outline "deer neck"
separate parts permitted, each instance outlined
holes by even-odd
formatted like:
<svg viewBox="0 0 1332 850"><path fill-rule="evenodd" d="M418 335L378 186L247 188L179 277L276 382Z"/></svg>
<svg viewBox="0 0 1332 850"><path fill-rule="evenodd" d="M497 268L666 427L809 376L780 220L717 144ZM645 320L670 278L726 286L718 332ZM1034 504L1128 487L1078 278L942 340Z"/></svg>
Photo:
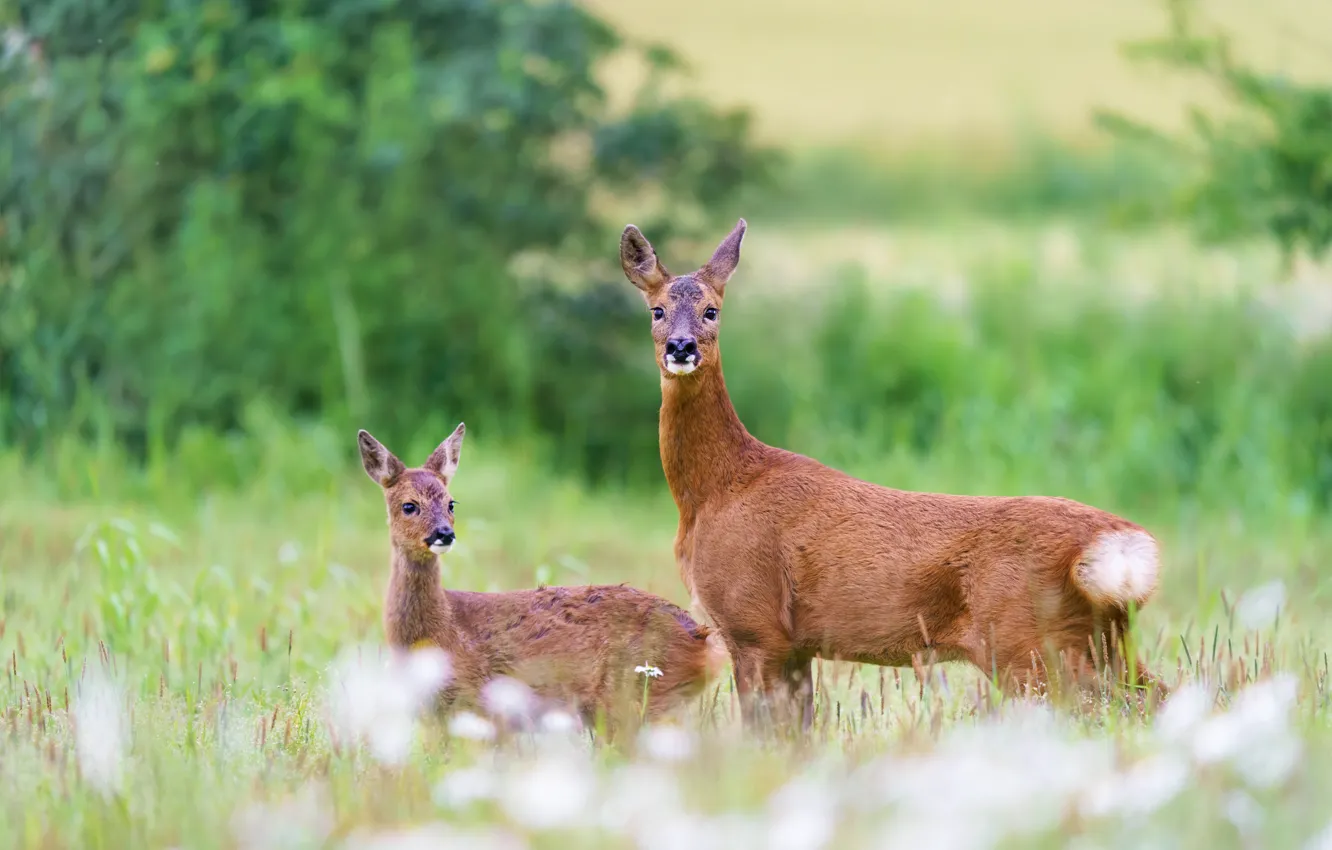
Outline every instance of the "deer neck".
<svg viewBox="0 0 1332 850"><path fill-rule="evenodd" d="M663 401L660 414L659 439L664 472L683 519L691 515L694 508L727 489L737 475L746 454L757 442L745 429L732 405L718 361L715 367L690 378L662 378Z"/></svg>
<svg viewBox="0 0 1332 850"><path fill-rule="evenodd" d="M409 647L423 641L437 642L446 650L456 639L456 627L450 602L440 582L440 564L438 555L429 552L424 556L408 553L394 546L390 580L386 598L384 622L389 643L394 646Z"/></svg>

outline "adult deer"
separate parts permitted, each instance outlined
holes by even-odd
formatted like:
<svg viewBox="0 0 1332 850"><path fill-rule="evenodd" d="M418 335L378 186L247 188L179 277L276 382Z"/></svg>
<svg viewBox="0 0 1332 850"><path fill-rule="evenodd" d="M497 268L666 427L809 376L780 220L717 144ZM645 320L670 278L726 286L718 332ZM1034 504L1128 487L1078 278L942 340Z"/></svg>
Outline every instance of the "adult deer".
<svg viewBox="0 0 1332 850"><path fill-rule="evenodd" d="M1158 584L1159 554L1156 540L1136 523L1069 499L1042 497L981 497L900 491L859 480L807 457L764 444L749 433L736 414L724 383L718 339L725 289L738 264L746 223L742 218L701 269L673 277L636 226L626 226L619 246L624 273L646 298L662 388L659 433L662 467L680 514L674 554L695 605L721 633L732 659L746 725L755 724L757 701L798 709L804 729L813 721L812 658L820 657L891 666L909 666L915 659L966 660L998 678L1010 692L1048 683L1047 658L1058 657L1084 682L1118 655L1131 607L1144 605ZM1155 682L1138 663L1139 683Z"/></svg>

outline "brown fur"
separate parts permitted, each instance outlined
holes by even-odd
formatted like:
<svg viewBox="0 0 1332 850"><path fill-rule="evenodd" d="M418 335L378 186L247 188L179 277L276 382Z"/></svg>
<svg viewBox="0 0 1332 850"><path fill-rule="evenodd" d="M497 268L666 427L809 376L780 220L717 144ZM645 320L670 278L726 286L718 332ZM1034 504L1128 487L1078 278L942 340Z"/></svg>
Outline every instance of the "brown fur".
<svg viewBox="0 0 1332 850"><path fill-rule="evenodd" d="M738 262L745 224L742 219L702 270L673 278L638 229L628 225L621 241L622 267L649 304L663 399L660 417L660 450L665 475L680 514L675 551L683 579L696 604L721 633L734 662L747 722L754 722L755 696L794 696L806 728L812 719L811 660L819 657L904 667L916 660L964 660L998 676L1009 689L1045 682L1046 653L1065 657L1084 677L1099 660L1104 633L1124 634L1128 594L1117 603L1089 591L1084 569L1089 547L1106 532L1140 532L1153 548L1151 536L1128 520L1067 499L1039 497L972 497L895 490L859 480L804 456L763 444L746 430L732 406L722 374L717 334L725 287ZM666 340L696 339L698 363L689 375L669 372ZM1151 587L1130 601L1144 603L1155 583Z"/></svg>
<svg viewBox="0 0 1332 850"><path fill-rule="evenodd" d="M726 661L719 640L681 609L664 599L624 585L541 588L488 594L442 589L439 557L425 542L437 529L453 533L454 508L448 488L459 461L464 428L461 424L421 468L408 469L367 432L361 430L358 442L366 472L384 489L393 549L392 569L385 602L384 623L388 644L401 650L429 642L450 653L454 676L440 699L442 707L476 706L482 685L498 675L512 676L528 684L539 697L571 705L590 725L602 718L609 733L637 723L642 706L643 678L634 667L646 664L660 668L662 675L649 681L646 718L656 720L699 694ZM403 513L407 503L416 506L412 514Z"/></svg>

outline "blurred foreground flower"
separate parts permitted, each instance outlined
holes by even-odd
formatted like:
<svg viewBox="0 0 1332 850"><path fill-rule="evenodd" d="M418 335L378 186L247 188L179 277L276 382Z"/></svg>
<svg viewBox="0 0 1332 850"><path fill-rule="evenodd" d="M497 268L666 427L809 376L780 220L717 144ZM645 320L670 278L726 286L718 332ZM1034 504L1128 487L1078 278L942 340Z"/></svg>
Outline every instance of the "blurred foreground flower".
<svg viewBox="0 0 1332 850"><path fill-rule="evenodd" d="M1304 846L1304 850L1332 850L1332 824L1330 824L1321 831L1310 837Z"/></svg>
<svg viewBox="0 0 1332 850"><path fill-rule="evenodd" d="M677 762L686 760L693 755L695 747L694 735L686 729L672 725L649 725L644 727L640 733L640 745L646 754L654 760L669 762Z"/></svg>
<svg viewBox="0 0 1332 850"><path fill-rule="evenodd" d="M615 770L606 783L607 792L599 804L598 819L601 827L613 834L623 836L638 835L640 847L647 843L641 836L659 831L671 823L686 817L678 776L667 768L650 764L630 763Z"/></svg>
<svg viewBox="0 0 1332 850"><path fill-rule="evenodd" d="M488 720L474 713L464 711L456 714L449 719L449 731L451 735L469 740L488 741L495 738L496 732L494 725Z"/></svg>
<svg viewBox="0 0 1332 850"><path fill-rule="evenodd" d="M322 789L308 783L295 795L274 805L255 803L240 809L232 818L232 831L238 847L244 850L294 850L298 848L324 846L333 829L333 817Z"/></svg>
<svg viewBox="0 0 1332 850"><path fill-rule="evenodd" d="M1245 629L1254 630L1271 628L1286 604L1286 590L1283 582L1276 580L1252 588L1244 593L1236 603L1235 612L1240 623Z"/></svg>
<svg viewBox="0 0 1332 850"><path fill-rule="evenodd" d="M343 846L347 850L433 850L440 847L452 850L523 850L527 845L520 837L497 830L481 829L464 830L442 823L433 823L415 827L375 832L360 829L348 836Z"/></svg>
<svg viewBox="0 0 1332 850"><path fill-rule="evenodd" d="M829 845L837 827L838 799L829 783L816 777L797 777L777 790L768 801L768 847L772 850L818 850Z"/></svg>
<svg viewBox="0 0 1332 850"><path fill-rule="evenodd" d="M1270 787L1283 781L1299 762L1301 748L1299 740L1289 722L1298 694L1298 681L1293 674L1281 673L1269 679L1251 684L1238 694L1230 711L1208 718L1198 725L1191 737L1193 756L1200 764L1229 763L1245 781L1256 787Z"/></svg>
<svg viewBox="0 0 1332 850"><path fill-rule="evenodd" d="M1136 763L1124 771L1108 775L1093 785L1083 798L1081 809L1084 814L1095 817L1116 816L1134 818L1146 816L1167 804L1186 788L1190 779L1190 767L1186 761L1172 754L1157 754Z"/></svg>
<svg viewBox="0 0 1332 850"><path fill-rule="evenodd" d="M329 697L329 708L334 728L340 740L368 742L372 756L384 765L400 765L406 761L415 735L416 716L429 705L451 678L451 667L447 654L435 647L423 647L404 654L394 653L384 660L372 659L373 650L344 652L334 667Z"/></svg>
<svg viewBox="0 0 1332 850"><path fill-rule="evenodd" d="M580 720L566 710L554 709L544 713L541 718L541 731L547 735L562 736L571 736L579 734L582 730Z"/></svg>
<svg viewBox="0 0 1332 850"><path fill-rule="evenodd" d="M109 677L100 665L93 665L79 686L74 707L76 749L80 772L84 780L106 797L119 792L122 783L124 766L129 744L129 730L124 704L124 693L120 686Z"/></svg>
<svg viewBox="0 0 1332 850"><path fill-rule="evenodd" d="M597 789L591 765L581 758L563 756L543 758L510 771L504 778L500 796L505 812L512 821L532 829L541 830L572 826L582 820L592 803Z"/></svg>
<svg viewBox="0 0 1332 850"><path fill-rule="evenodd" d="M493 799L498 789L498 780L493 767L484 764L449 770L433 789L432 798L437 805L451 809L461 809L479 801Z"/></svg>
<svg viewBox="0 0 1332 850"><path fill-rule="evenodd" d="M520 680L506 676L497 676L485 683L481 691L481 700L487 711L493 716L512 722L521 722L531 720L536 713L537 703L536 696L528 686Z"/></svg>
<svg viewBox="0 0 1332 850"><path fill-rule="evenodd" d="M1109 742L1079 739L1068 724L1046 707L1018 704L998 719L954 730L930 754L884 758L870 768L870 784L862 789L861 807L889 803L895 816L887 826L889 841L883 846L988 847L1010 838L1038 835L1056 826L1068 808L1114 767Z"/></svg>

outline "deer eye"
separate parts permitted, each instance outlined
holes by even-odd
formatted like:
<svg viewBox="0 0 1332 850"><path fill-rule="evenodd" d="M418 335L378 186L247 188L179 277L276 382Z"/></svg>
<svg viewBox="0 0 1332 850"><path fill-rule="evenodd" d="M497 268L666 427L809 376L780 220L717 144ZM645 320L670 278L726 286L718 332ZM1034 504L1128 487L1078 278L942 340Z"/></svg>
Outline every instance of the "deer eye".
<svg viewBox="0 0 1332 850"><path fill-rule="evenodd" d="M710 321L716 321L718 314L716 307L708 307L703 314L703 319Z"/></svg>
<svg viewBox="0 0 1332 850"><path fill-rule="evenodd" d="M418 512L418 506L413 502L407 502L402 505L402 514L410 516Z"/></svg>
<svg viewBox="0 0 1332 850"><path fill-rule="evenodd" d="M665 312L663 308L658 306L653 308L651 312L654 320L660 320L664 318L664 314Z"/></svg>
<svg viewBox="0 0 1332 850"><path fill-rule="evenodd" d="M453 500L449 500L447 507L449 513L453 513L455 508L456 502Z"/></svg>

